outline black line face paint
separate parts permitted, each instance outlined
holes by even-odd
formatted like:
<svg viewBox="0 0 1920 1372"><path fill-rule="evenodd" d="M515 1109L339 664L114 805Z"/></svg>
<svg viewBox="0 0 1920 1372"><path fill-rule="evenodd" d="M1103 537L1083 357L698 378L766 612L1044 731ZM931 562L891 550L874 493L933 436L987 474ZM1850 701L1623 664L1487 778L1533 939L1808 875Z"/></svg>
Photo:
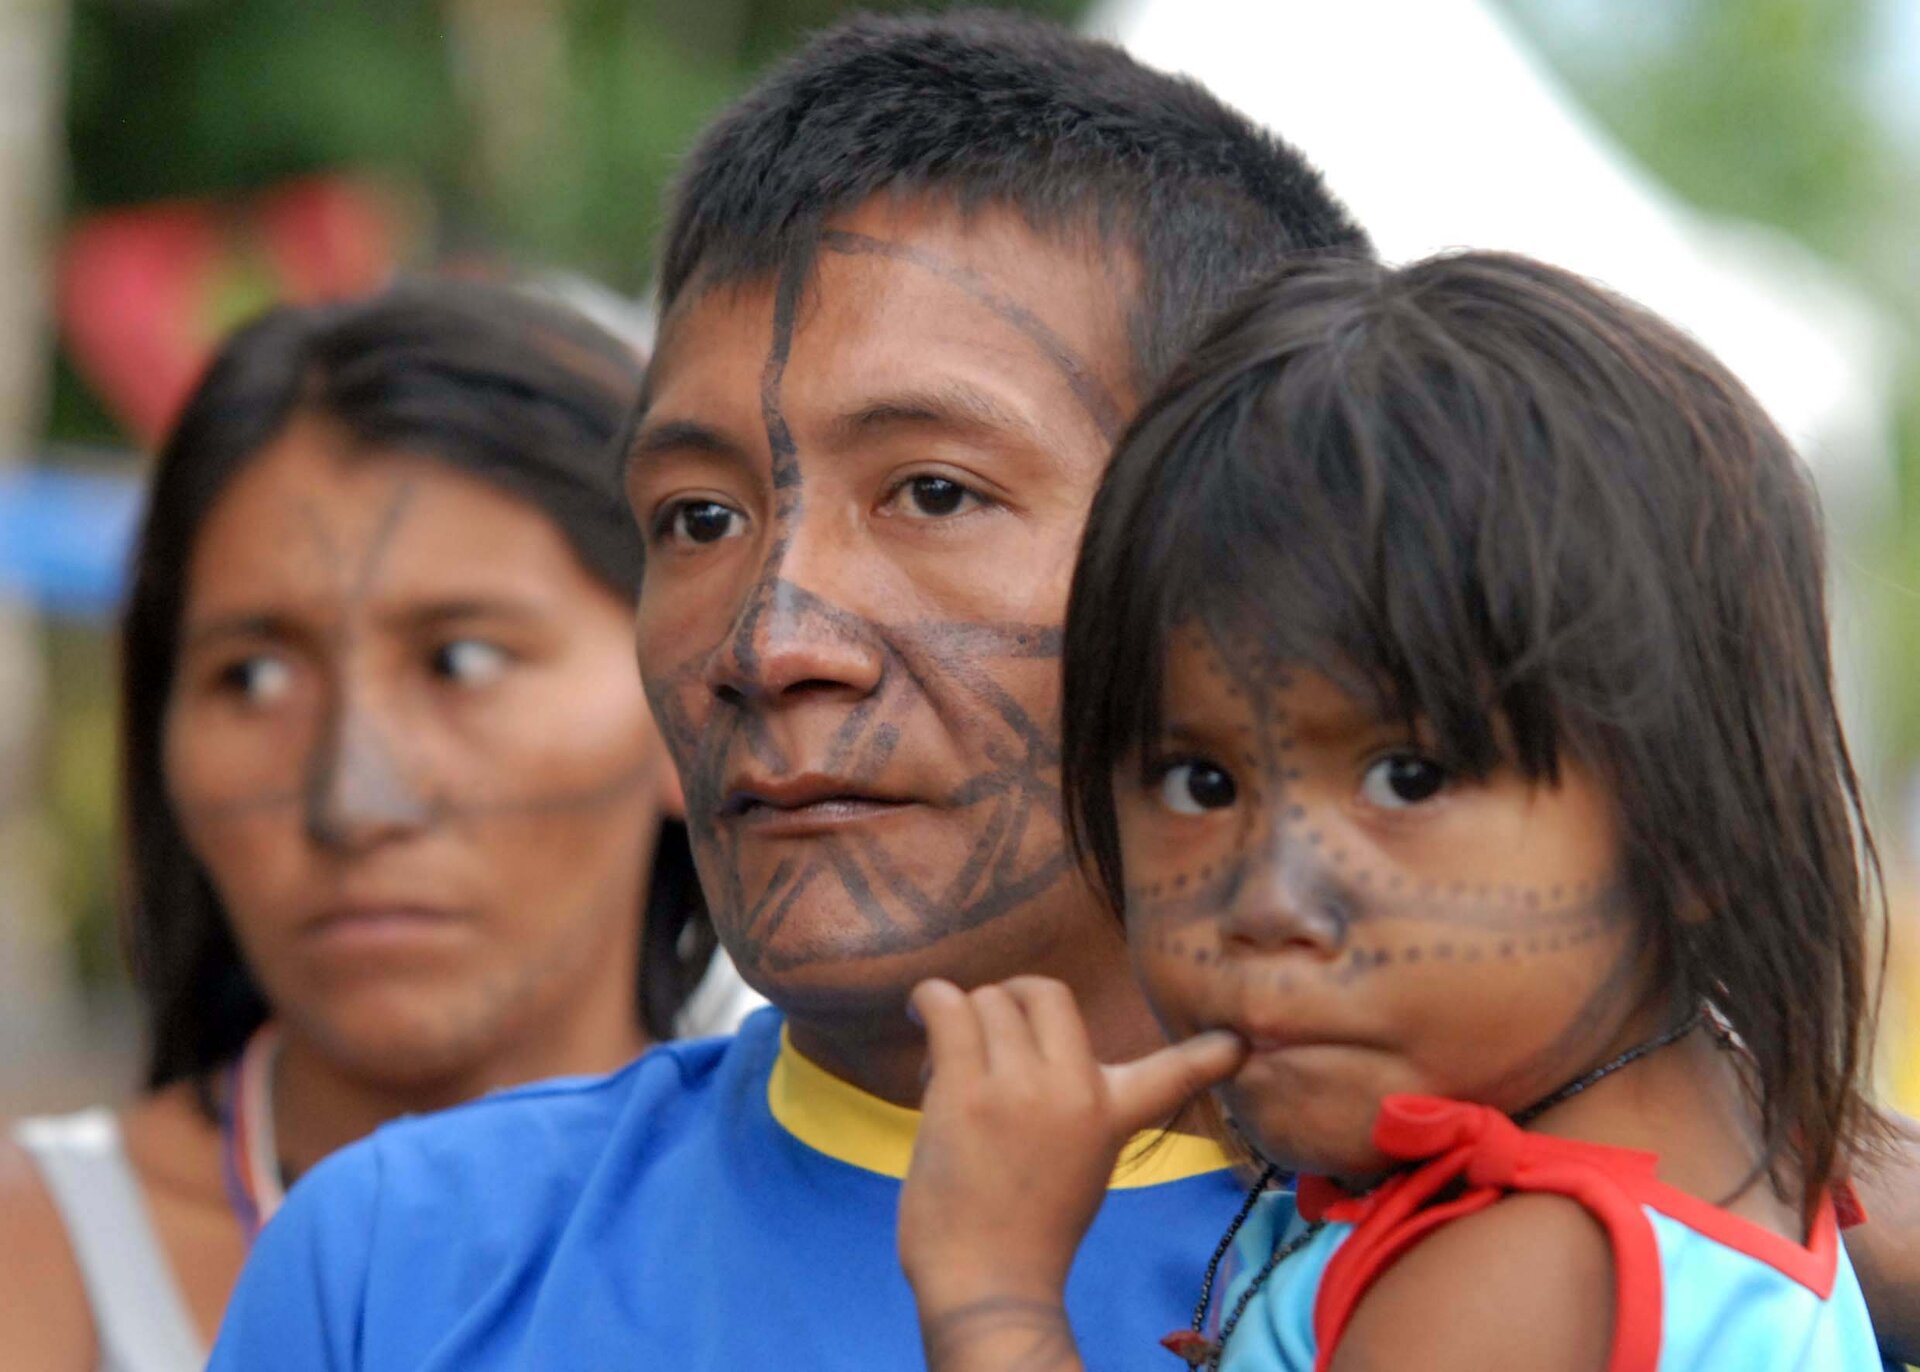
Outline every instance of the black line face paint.
<svg viewBox="0 0 1920 1372"><path fill-rule="evenodd" d="M1558 788L1532 788L1511 773L1454 781L1424 797L1431 775L1390 759L1423 756L1420 745L1313 672L1270 660L1248 640L1185 627L1170 655L1165 711L1169 733L1149 754L1147 771L1124 767L1114 779L1126 866L1129 937L1152 998L1176 1029L1231 1026L1265 1049L1227 1093L1236 1117L1277 1157L1301 1166L1355 1170L1380 1096L1391 1091L1452 1095L1517 1108L1576 1074L1645 1005L1645 955L1620 865L1611 812L1598 783L1572 764ZM1392 789L1394 775L1413 778L1404 795Z"/></svg>
<svg viewBox="0 0 1920 1372"><path fill-rule="evenodd" d="M956 831L940 849L952 868L934 880L885 836L855 828L806 846L818 850L774 863L766 880L756 883L743 849L756 843L745 825L707 820L722 809L728 769L740 765L742 751L764 766L785 764L785 754L764 739L752 709L733 708L699 723L694 712L708 691L703 662L651 687L658 718L678 757L696 835L715 919L737 963L776 972L790 970L818 954L810 944L784 945L781 926L803 892L824 879L861 924L858 935L840 940L834 956L857 959L902 953L987 922L1048 892L1068 870L1060 826L1057 735L1051 719L1036 719L1022 699L1058 670L1059 631L1049 626L925 622L887 625L859 618L780 581L772 597L797 622L792 633L856 640L878 661L876 684L828 735L816 765L852 785L881 785L905 732L922 732L938 717L964 716L963 730L990 764L928 799ZM1010 673L1027 677L1024 693L1006 679Z"/></svg>
<svg viewBox="0 0 1920 1372"><path fill-rule="evenodd" d="M1074 349L1026 305L1006 294L977 272L912 245L841 230L830 230L821 235L821 250L851 255L874 255L904 262L931 273L959 289L1028 338L1060 374L1103 437L1111 444L1125 425L1126 415L1118 400Z"/></svg>
<svg viewBox="0 0 1920 1372"><path fill-rule="evenodd" d="M681 771L695 845L717 927L736 963L765 989L831 964L848 969L914 953L1021 912L1054 912L1065 901L1097 909L1067 859L1058 782L1059 616L1079 522L1126 411L1100 372L1052 323L1058 301L1029 301L1003 279L927 240L838 229L823 233L806 271L789 266L760 302L757 416L769 463L756 504L763 524L724 595L685 586L723 576L715 565L670 553L651 562L641 606L641 661L654 711ZM980 338L994 365L1011 356L1020 400L1045 428L1086 446L1069 513L1035 571L1050 584L1001 592L1005 558L1033 558L1032 541L923 546L896 561L899 535L834 482L834 455L809 448L810 436L894 384L931 392L947 379L939 350L956 334ZM653 413L719 430L744 445L744 405L717 415L715 375L739 393L746 361L722 349L745 346L747 323L729 333L706 317L665 346ZM769 836L735 795L744 777L779 778L822 775L848 791L907 799L894 813L792 837ZM830 360L835 349L911 360L882 379ZM645 495L644 523L676 489L663 476ZM845 544L860 518L879 530L868 543ZM711 474L687 478L690 491L712 486ZM708 594L697 616L685 606Z"/></svg>
<svg viewBox="0 0 1920 1372"><path fill-rule="evenodd" d="M308 765L303 791L305 828L316 843L337 846L352 844L364 834L415 830L433 822L437 808L386 741L386 728L350 671L342 671ZM383 566L417 496L417 484L402 480L382 510L372 534L358 556L350 559L316 513L312 522L325 560L333 562L344 585L342 612L328 636L331 658L344 666L352 660L364 635L368 607L379 586Z"/></svg>

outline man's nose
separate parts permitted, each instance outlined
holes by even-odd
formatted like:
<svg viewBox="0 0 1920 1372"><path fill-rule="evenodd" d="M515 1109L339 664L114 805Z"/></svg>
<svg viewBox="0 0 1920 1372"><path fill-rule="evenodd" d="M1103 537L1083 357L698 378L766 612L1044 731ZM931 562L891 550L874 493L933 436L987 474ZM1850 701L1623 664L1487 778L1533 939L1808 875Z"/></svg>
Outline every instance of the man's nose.
<svg viewBox="0 0 1920 1372"><path fill-rule="evenodd" d="M1282 819L1264 838L1259 857L1230 900L1221 932L1226 943L1249 951L1270 952L1292 949L1329 959L1339 956L1346 947L1352 916L1352 896L1346 881L1337 875L1320 838L1298 821Z"/></svg>
<svg viewBox="0 0 1920 1372"><path fill-rule="evenodd" d="M734 621L729 637L710 663L709 684L719 695L764 702L798 694L868 696L880 686L886 657L877 626L849 606L870 578L843 536L827 522L798 516L780 531Z"/></svg>
<svg viewBox="0 0 1920 1372"><path fill-rule="evenodd" d="M335 691L334 702L314 744L305 790L305 825L310 838L321 846L347 851L366 849L420 830L432 820L432 806L393 750L393 721L384 718L361 686L343 685Z"/></svg>

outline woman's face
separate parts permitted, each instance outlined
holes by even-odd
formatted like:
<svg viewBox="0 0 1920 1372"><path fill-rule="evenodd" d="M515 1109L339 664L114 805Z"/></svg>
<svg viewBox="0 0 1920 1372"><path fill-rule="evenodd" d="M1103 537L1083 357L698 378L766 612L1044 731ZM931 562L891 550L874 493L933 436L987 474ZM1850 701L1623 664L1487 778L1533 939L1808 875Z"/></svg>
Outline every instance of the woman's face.
<svg viewBox="0 0 1920 1372"><path fill-rule="evenodd" d="M1119 769L1113 783L1126 872L1129 939L1149 997L1175 1037L1222 1026L1243 1035L1254 1052L1222 1092L1231 1114L1272 1159L1300 1170L1362 1180L1382 1165L1370 1135L1381 1097L1393 1093L1443 1095L1519 1110L1637 1038L1653 1007L1640 925L1623 885L1617 825L1604 786L1565 756L1557 784L1531 783L1505 766L1478 780L1451 775L1401 722L1384 721L1323 676L1184 634L1167 660L1165 727L1140 764Z"/></svg>
<svg viewBox="0 0 1920 1372"><path fill-rule="evenodd" d="M395 451L357 451L338 428L301 417L236 477L201 528L191 562L164 745L169 793L187 838L221 898L248 963L282 1023L353 1072L394 1084L476 1073L504 1080L519 1060L548 1071L609 1067L633 1047L635 969L643 885L671 772L658 746L633 661L630 606L587 572L545 513L443 463Z"/></svg>

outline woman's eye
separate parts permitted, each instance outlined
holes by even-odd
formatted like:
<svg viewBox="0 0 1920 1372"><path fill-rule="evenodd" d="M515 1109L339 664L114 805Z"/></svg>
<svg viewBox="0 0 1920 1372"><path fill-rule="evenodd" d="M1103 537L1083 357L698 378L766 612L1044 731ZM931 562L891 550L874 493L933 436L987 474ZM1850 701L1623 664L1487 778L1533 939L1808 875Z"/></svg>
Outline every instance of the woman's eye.
<svg viewBox="0 0 1920 1372"><path fill-rule="evenodd" d="M1441 765L1417 753L1396 753L1379 759L1369 767L1362 779L1361 794L1367 802L1382 809L1405 809L1431 799L1445 788L1449 775Z"/></svg>
<svg viewBox="0 0 1920 1372"><path fill-rule="evenodd" d="M1237 788L1231 776L1217 766L1202 762L1186 762L1174 765L1164 773L1160 783L1160 793L1163 804L1176 813L1196 815L1230 806L1237 798Z"/></svg>
<svg viewBox="0 0 1920 1372"><path fill-rule="evenodd" d="M689 500L669 506L661 523L661 532L672 538L695 544L709 544L744 533L744 516L737 510L720 502L711 500Z"/></svg>
<svg viewBox="0 0 1920 1372"><path fill-rule="evenodd" d="M507 652L496 645L478 639L463 639L449 642L434 649L431 660L432 670L435 676L464 686L475 687L488 684L503 674L510 660Z"/></svg>
<svg viewBox="0 0 1920 1372"><path fill-rule="evenodd" d="M217 681L223 691L237 696L250 705L259 706L274 703L287 695L292 679L292 668L284 659L262 654L235 661L222 668Z"/></svg>
<svg viewBox="0 0 1920 1372"><path fill-rule="evenodd" d="M911 517L934 519L944 518L978 507L984 503L981 496L956 480L936 475L923 475L908 479L897 488L888 503L899 506Z"/></svg>

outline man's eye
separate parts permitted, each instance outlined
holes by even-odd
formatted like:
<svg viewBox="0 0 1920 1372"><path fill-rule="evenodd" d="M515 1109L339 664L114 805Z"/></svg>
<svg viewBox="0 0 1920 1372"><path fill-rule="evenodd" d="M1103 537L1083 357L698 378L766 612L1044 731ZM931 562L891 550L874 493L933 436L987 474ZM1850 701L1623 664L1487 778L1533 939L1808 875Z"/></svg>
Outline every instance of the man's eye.
<svg viewBox="0 0 1920 1372"><path fill-rule="evenodd" d="M1228 807L1233 804L1237 796L1237 788L1231 776L1219 767L1209 763L1195 761L1176 764L1163 773L1160 784L1160 795L1163 804L1176 813L1196 815Z"/></svg>
<svg viewBox="0 0 1920 1372"><path fill-rule="evenodd" d="M434 649L431 658L431 668L435 676L467 687L477 687L491 683L503 674L509 663L509 654L497 645L479 639L461 639L448 642Z"/></svg>
<svg viewBox="0 0 1920 1372"><path fill-rule="evenodd" d="M283 698L291 687L293 669L284 659L264 654L259 654L235 661L222 668L217 679L221 691L237 696L249 705L259 706L273 703Z"/></svg>
<svg viewBox="0 0 1920 1372"><path fill-rule="evenodd" d="M736 509L714 500L689 500L668 506L660 522L659 532L671 538L697 544L709 544L744 533L744 516Z"/></svg>
<svg viewBox="0 0 1920 1372"><path fill-rule="evenodd" d="M1362 778L1361 793L1366 802L1383 809L1405 809L1431 799L1444 789L1449 779L1446 768L1419 753L1401 752L1383 757L1371 765Z"/></svg>
<svg viewBox="0 0 1920 1372"><path fill-rule="evenodd" d="M910 517L933 519L944 518L981 506L984 502L981 496L956 480L936 475L923 475L908 479L897 488L888 502Z"/></svg>

